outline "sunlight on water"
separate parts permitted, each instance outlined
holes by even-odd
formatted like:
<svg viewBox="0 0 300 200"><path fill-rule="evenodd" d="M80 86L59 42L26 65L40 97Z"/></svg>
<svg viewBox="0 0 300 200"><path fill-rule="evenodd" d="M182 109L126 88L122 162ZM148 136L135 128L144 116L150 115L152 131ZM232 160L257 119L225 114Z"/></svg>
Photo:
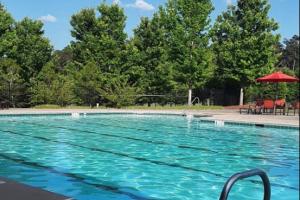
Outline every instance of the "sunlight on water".
<svg viewBox="0 0 300 200"><path fill-rule="evenodd" d="M46 116L0 117L0 176L22 182L81 200L115 199L128 200L132 199L211 200L218 199L225 182L232 174L254 168L260 168L266 171L269 176L272 187L272 200L290 199L299 199L299 130L291 129L261 128L249 126L225 125L217 126L213 123L204 122L197 118L180 116L128 114L98 114L100 115L60 116ZM247 200L262 199L263 189L259 178L250 178L257 181L240 181L235 185L230 194L230 199L243 199Z"/></svg>

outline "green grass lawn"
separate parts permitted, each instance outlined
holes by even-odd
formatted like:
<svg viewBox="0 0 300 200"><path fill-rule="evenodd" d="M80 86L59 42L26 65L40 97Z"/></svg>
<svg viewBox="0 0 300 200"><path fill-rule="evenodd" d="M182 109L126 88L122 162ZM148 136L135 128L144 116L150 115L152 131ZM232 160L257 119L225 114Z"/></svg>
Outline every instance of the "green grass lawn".
<svg viewBox="0 0 300 200"><path fill-rule="evenodd" d="M160 106L150 106L152 107L144 106L130 106L125 108L128 109L133 109L156 110L219 110L224 108L221 106L213 106L195 105L191 106L185 105L177 105L173 106L165 105L167 106L162 106L158 105Z"/></svg>
<svg viewBox="0 0 300 200"><path fill-rule="evenodd" d="M149 106L146 105L142 106L130 106L122 108L132 110L136 109L145 110L219 110L224 108L221 106L213 106L195 105L191 106L183 105L178 105L172 106L168 105L164 106L159 105L155 106L147 107ZM92 109L89 106L78 106L74 105L70 106L62 107L58 105L48 104L42 104L44 105L39 105L32 108L36 109ZM98 109L108 109L108 107L100 106ZM97 109L95 106L93 109Z"/></svg>
<svg viewBox="0 0 300 200"><path fill-rule="evenodd" d="M77 106L75 105L63 107L58 105L50 104L42 104L44 105L39 105L32 107L35 109L90 109L90 107L88 106Z"/></svg>

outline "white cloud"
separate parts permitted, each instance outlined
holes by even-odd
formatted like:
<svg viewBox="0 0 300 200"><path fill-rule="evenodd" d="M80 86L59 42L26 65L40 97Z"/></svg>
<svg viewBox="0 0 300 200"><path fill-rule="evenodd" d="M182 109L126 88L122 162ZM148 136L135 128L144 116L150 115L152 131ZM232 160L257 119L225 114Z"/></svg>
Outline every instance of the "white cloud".
<svg viewBox="0 0 300 200"><path fill-rule="evenodd" d="M39 17L39 21L40 20L43 22L56 22L57 20L58 19L54 16L49 14L44 16Z"/></svg>
<svg viewBox="0 0 300 200"><path fill-rule="evenodd" d="M121 5L119 4L121 4L121 0L113 0L112 3L113 4Z"/></svg>
<svg viewBox="0 0 300 200"><path fill-rule="evenodd" d="M233 4L232 0L226 0L226 3L228 6Z"/></svg>
<svg viewBox="0 0 300 200"><path fill-rule="evenodd" d="M144 0L135 0L135 3L131 4L127 4L127 7L131 7L139 9L144 10L150 11L155 9L153 5L149 3L148 3Z"/></svg>

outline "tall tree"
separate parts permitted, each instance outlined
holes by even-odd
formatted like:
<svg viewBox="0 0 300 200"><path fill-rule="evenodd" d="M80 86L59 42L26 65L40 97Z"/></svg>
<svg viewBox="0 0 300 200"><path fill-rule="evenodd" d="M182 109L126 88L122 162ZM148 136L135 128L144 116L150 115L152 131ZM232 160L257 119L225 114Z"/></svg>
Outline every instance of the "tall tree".
<svg viewBox="0 0 300 200"><path fill-rule="evenodd" d="M16 38L15 25L15 22L11 15L7 12L3 5L0 2L0 58L7 57L9 57L16 49L15 50Z"/></svg>
<svg viewBox="0 0 300 200"><path fill-rule="evenodd" d="M105 104L111 107L115 107L119 108L125 106L133 105L136 101L137 97L138 88L137 88L129 82L129 80L127 76L120 76L117 74L115 75L111 74L110 76L106 76L103 80L101 86L99 87L99 91L103 98L109 102Z"/></svg>
<svg viewBox="0 0 300 200"><path fill-rule="evenodd" d="M176 75L176 80L179 85L184 85L188 92L188 105L192 105L192 89L196 87L202 87L212 74L212 54L209 47L209 41L208 32L210 20L209 15L213 9L212 4L210 0L169 0L165 10L165 22L167 30L170 34L167 38L170 47L169 60L173 63Z"/></svg>
<svg viewBox="0 0 300 200"><path fill-rule="evenodd" d="M99 88L100 88L103 81L103 77L99 68L95 63L91 62L83 66L81 70L76 73L75 78L75 95L79 98L81 102L80 103L85 105L94 106L100 99L100 95Z"/></svg>
<svg viewBox="0 0 300 200"><path fill-rule="evenodd" d="M254 82L256 78L270 72L274 69L274 65L277 61L278 56L276 52L276 46L279 40L279 35L273 33L278 29L278 24L272 19L270 19L268 15L270 7L268 0L239 0L236 6L229 6L226 12L219 16L218 17L211 32L214 52L216 55L216 62L217 66L216 75L222 79L224 84L231 83L240 87L240 104L243 104L243 88Z"/></svg>
<svg viewBox="0 0 300 200"><path fill-rule="evenodd" d="M62 50L58 50L54 51L53 55L52 56L51 60L53 60L54 64L55 64L57 69L60 71L64 71L65 67L73 61L73 56L72 51L69 45Z"/></svg>
<svg viewBox="0 0 300 200"><path fill-rule="evenodd" d="M126 17L122 8L115 4L111 5L101 4L98 8L99 16L96 17L96 12L92 9L84 9L75 15L72 16L71 23L73 29L71 32L75 40L72 44L72 48L74 53L74 60L84 65L90 62L94 62L98 66L99 66L102 72L112 72L119 71L122 65L122 59L124 55L126 35L124 31L125 25Z"/></svg>
<svg viewBox="0 0 300 200"><path fill-rule="evenodd" d="M24 92L24 80L22 79L20 74L21 70L20 66L13 60L11 59L6 58L2 58L1 60L0 58L0 100L4 100L8 102L9 102L10 106L16 107L17 106L22 105L22 98L21 98Z"/></svg>
<svg viewBox="0 0 300 200"><path fill-rule="evenodd" d="M24 19L16 24L16 32L18 40L17 44L17 48L15 53L13 56L22 69L22 76L25 81L29 82L32 78L36 77L44 65L50 60L52 51L52 47L50 44L49 40L44 37L43 24L41 21L35 21L28 18L24 18Z"/></svg>
<svg viewBox="0 0 300 200"><path fill-rule="evenodd" d="M125 97L128 92L133 93L136 80L134 80L135 76L132 69L136 66L133 61L136 60L136 50L132 44L126 42L127 35L124 30L125 26L126 17L123 9L116 4L111 5L107 5L103 3L97 9L98 12L92 9L84 9L78 13L72 16L71 23L73 28L72 35L76 40L72 42L71 46L74 56L75 64L79 65L81 69L80 73L77 74L76 89L76 93L85 104L93 105L100 100L100 95L104 96L106 100L110 101L114 106L118 106L120 101ZM117 98L112 97L115 92ZM91 79L87 77L91 75ZM134 53L131 55L128 53Z"/></svg>
<svg viewBox="0 0 300 200"><path fill-rule="evenodd" d="M279 65L281 67L286 67L290 69L296 73L299 77L299 37L298 35L294 35L291 39L288 39L284 40L284 44L285 46L282 50L282 54Z"/></svg>
<svg viewBox="0 0 300 200"><path fill-rule="evenodd" d="M136 60L138 66L140 66L140 73L144 75L142 75L142 82L140 83L146 94L156 95L159 94L167 94L171 93L174 88L174 81L172 67L171 63L168 62L168 47L166 41L166 31L164 27L164 22L162 16L162 10L161 8L157 14L156 12L151 20L147 18L142 18L140 25L134 30L135 35L134 36L133 42L135 46L138 50L138 60Z"/></svg>
<svg viewBox="0 0 300 200"><path fill-rule="evenodd" d="M96 32L97 27L96 16L94 9L83 9L78 13L72 16L71 20L70 22L73 29L71 30L71 34L75 39L76 40L71 42L71 47L74 57L74 61L79 63L83 65L92 60L97 60L97 53L94 46L97 45L96 41L99 36Z"/></svg>
<svg viewBox="0 0 300 200"><path fill-rule="evenodd" d="M74 93L74 84L73 77L64 74L59 65L56 65L55 58L49 62L45 65L37 76L32 82L31 93L31 105L46 104L54 104L58 105L63 106L69 105L76 102L77 98L76 100Z"/></svg>

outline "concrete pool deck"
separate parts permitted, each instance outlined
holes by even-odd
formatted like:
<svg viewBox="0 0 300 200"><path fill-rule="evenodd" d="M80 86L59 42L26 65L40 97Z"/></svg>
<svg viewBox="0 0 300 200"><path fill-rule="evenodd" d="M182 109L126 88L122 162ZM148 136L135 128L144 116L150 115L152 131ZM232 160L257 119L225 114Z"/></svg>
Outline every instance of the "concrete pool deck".
<svg viewBox="0 0 300 200"><path fill-rule="evenodd" d="M88 113L122 113L145 114L164 114L187 115L192 115L200 117L207 120L219 120L227 122L241 123L252 124L261 124L265 125L294 127L299 128L299 116L296 112L296 115L288 115L290 116L282 115L265 114L261 115L245 114L240 114L238 110L231 109L213 110L151 110L135 109L137 110L129 109L9 109L7 110L0 110L0 115L10 115L41 114L54 114Z"/></svg>
<svg viewBox="0 0 300 200"><path fill-rule="evenodd" d="M33 187L13 181L3 178L0 177L0 199L5 200L72 200L72 199L62 195L57 194L38 188Z"/></svg>

